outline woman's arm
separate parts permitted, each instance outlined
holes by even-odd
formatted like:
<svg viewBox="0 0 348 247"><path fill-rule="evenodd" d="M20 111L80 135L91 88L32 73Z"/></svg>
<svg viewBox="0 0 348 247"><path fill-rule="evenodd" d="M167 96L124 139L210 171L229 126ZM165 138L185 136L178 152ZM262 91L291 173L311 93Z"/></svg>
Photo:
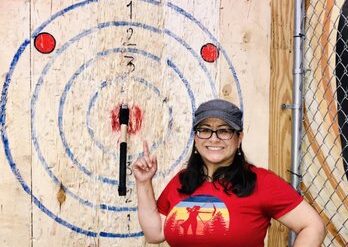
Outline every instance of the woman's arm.
<svg viewBox="0 0 348 247"><path fill-rule="evenodd" d="M292 230L297 233L297 236L293 247L319 247L322 243L326 234L325 226L320 216L306 201L302 201L298 206L278 219L278 221L288 227Z"/></svg>
<svg viewBox="0 0 348 247"><path fill-rule="evenodd" d="M159 213L157 209L156 202L152 185L152 180L145 183L136 183L138 202L138 217L140 225L144 233L147 242L152 243L159 243L164 241L164 237L163 228L165 217Z"/></svg>
<svg viewBox="0 0 348 247"><path fill-rule="evenodd" d="M136 184L138 203L138 217L140 225L144 233L147 242L152 243L159 243L165 241L163 230L164 223L165 217L158 212L155 197L152 183L152 179L157 169L157 160L155 156L150 157L147 143L144 141L143 148L144 146L144 156L136 161L133 166L133 172L136 180Z"/></svg>

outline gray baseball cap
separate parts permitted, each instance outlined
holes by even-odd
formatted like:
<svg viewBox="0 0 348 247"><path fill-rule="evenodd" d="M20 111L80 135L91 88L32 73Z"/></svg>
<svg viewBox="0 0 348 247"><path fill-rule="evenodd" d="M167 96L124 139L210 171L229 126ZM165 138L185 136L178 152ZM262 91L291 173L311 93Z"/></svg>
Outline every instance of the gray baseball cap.
<svg viewBox="0 0 348 247"><path fill-rule="evenodd" d="M238 131L243 131L243 123L242 118L243 114L241 110L237 106L230 102L225 100L219 99L215 99L207 101L201 104L195 112L193 124L194 129L199 123L205 119L210 118L218 118L224 121L234 129Z"/></svg>

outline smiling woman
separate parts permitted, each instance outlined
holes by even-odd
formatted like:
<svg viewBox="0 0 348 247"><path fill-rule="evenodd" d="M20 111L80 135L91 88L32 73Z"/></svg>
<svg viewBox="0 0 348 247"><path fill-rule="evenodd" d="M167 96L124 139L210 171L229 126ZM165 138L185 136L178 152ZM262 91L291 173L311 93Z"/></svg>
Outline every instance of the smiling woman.
<svg viewBox="0 0 348 247"><path fill-rule="evenodd" d="M203 120L196 129L195 142L195 147L197 151L201 156L204 162L207 174L210 178L219 167L224 167L229 166L232 162L237 151L241 143L243 135L235 130L230 128L223 120L216 118L208 118Z"/></svg>
<svg viewBox="0 0 348 247"><path fill-rule="evenodd" d="M294 246L320 246L324 236L324 227L320 217L312 207L307 204L297 192L282 179L270 171L247 163L242 149L243 129L242 112L238 107L227 101L219 99L214 99L201 104L195 112L193 126L195 134L194 145L187 167L178 173L167 185L156 202L152 184L152 179L157 169L157 158L150 155L148 145L144 141L144 157L140 158L134 163L133 168L137 189L139 221L147 241L153 243L159 243L165 240L172 246L249 246L260 247L264 246L264 240L271 218L275 219L295 231L298 235Z"/></svg>

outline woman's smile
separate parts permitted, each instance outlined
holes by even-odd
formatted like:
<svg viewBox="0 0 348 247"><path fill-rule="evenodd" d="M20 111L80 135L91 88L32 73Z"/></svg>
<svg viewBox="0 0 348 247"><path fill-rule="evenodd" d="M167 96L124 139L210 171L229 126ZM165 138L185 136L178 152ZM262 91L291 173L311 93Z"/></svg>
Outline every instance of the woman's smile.
<svg viewBox="0 0 348 247"><path fill-rule="evenodd" d="M207 149L213 151L219 151L223 149L224 149L224 147L216 146L206 146Z"/></svg>

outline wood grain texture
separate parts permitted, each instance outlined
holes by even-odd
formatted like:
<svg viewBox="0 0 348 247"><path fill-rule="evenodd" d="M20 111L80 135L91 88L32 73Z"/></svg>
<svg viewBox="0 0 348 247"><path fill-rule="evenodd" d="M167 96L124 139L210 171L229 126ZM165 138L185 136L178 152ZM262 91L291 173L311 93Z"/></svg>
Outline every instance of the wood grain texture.
<svg viewBox="0 0 348 247"><path fill-rule="evenodd" d="M11 171L12 170L8 164L8 160L5 155L5 149L7 152L10 148L21 146L21 152L17 157L19 162L26 164L22 172L22 177L28 181L28 185L30 190L32 178L31 146L30 141L30 115L23 105L27 103L24 100L13 98L8 98L8 102L13 105L8 110L23 113L19 119L22 128L15 132L11 127L15 122L11 116L7 115L6 118L8 123L5 127L8 134L16 137L8 142L8 148L4 149L4 145L0 144L1 149L0 154L0 246L18 246L31 247L32 229L31 225L32 217L32 213L31 198L24 192L23 188ZM0 55L1 53L0 69L1 85L4 81L5 77L5 71L9 70L11 61L15 60L12 53L21 45L22 40L28 36L30 32L30 20L29 16L30 12L30 4L26 1L1 1L0 4L1 13L0 18L0 34L1 40ZM19 97L27 98L30 93L30 55L19 65L21 71L15 79L27 81L27 87L22 87L19 85L15 85ZM8 22L9 16L21 16L21 18L15 18ZM6 8L6 15L3 13Z"/></svg>
<svg viewBox="0 0 348 247"><path fill-rule="evenodd" d="M231 54L232 61L240 82L243 99L244 134L243 145L243 149L249 162L262 167L268 167L268 152L264 153L260 150L268 149L269 137L268 133L269 125L269 117L270 111L269 107L270 95L270 51L271 23L270 7L266 1L237 1L221 0L220 9L220 39L228 53ZM221 70L220 75L220 96L233 102L238 102L237 93L233 86L233 80L225 73Z"/></svg>
<svg viewBox="0 0 348 247"><path fill-rule="evenodd" d="M7 96L6 113L6 129L10 142L12 156L23 179L16 178L3 151L5 147L1 141L0 171L0 245L6 247L58 247L62 246L85 247L124 246L128 247L149 246L169 246L165 244L153 245L146 243L143 237L105 237L105 232L127 233L140 231L136 211L124 212L115 206L136 208L135 190L130 191L127 198L119 198L115 181L118 177L117 157L109 153L117 152L119 134L112 129L111 113L122 99L127 101L131 107L136 106L142 109L142 126L137 135L129 135L129 153L139 155L142 149L142 140L158 141L151 150L158 156L159 162L158 176L154 180L156 197L166 184L184 165L190 149L187 145L190 135L192 120L192 110L205 100L215 97L222 97L237 104L241 104L235 79L239 78L245 113L245 136L244 147L250 161L260 166L267 167L268 156L269 94L269 76L270 8L266 1L239 1L237 5L227 0L192 1L182 0L170 1L181 8L168 7L167 0L155 5L152 1L133 0L133 15L131 19L127 0L118 1L110 0L90 1L84 5L75 5L86 2L80 0L68 1L31 0L27 1L1 1L0 9L6 9L9 14L0 16L0 33L4 46L0 47L0 53L3 57L0 62L1 83L5 80L12 58L23 41L29 40L14 69ZM51 33L56 39L56 50L49 54L42 54L34 46L33 31L43 31ZM200 57L200 48L207 42L219 42L225 51L216 63L204 63ZM132 40L124 21L138 23L133 25ZM138 50L125 49L130 41ZM234 67L234 72L226 60L226 53ZM128 180L131 189L134 178L129 175ZM28 185L29 189L25 192L20 183ZM207 73L211 74L211 83L207 78ZM97 146L97 140L105 146ZM177 69L169 62L174 61Z"/></svg>
<svg viewBox="0 0 348 247"><path fill-rule="evenodd" d="M271 0L272 19L271 26L271 70L270 93L270 123L269 134L270 138L269 149L269 168L286 180L290 182L290 176L288 171L291 166L291 110L281 110L281 104L292 104L292 85L293 41L293 19L294 8L293 1L281 0ZM272 220L272 224L269 230L269 235L268 246L273 247L280 247L287 246L288 232L286 228L276 221Z"/></svg>

